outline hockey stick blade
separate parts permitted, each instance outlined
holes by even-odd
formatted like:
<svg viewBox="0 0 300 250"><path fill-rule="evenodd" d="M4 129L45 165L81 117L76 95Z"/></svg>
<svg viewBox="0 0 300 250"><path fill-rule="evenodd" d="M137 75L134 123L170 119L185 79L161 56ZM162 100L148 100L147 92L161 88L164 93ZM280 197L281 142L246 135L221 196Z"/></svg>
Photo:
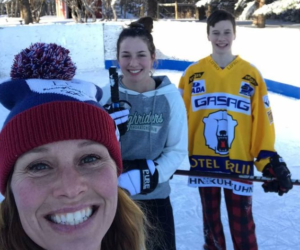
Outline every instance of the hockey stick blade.
<svg viewBox="0 0 300 250"><path fill-rule="evenodd" d="M247 180L255 182L262 182L276 180L276 178L271 178L262 176L242 175L233 175L221 173L204 172L196 171L180 170L176 170L174 174L177 175L187 176L194 177L205 177L218 178L242 180ZM293 179L291 180L293 184L293 185L297 185L300 186L300 180L298 179Z"/></svg>

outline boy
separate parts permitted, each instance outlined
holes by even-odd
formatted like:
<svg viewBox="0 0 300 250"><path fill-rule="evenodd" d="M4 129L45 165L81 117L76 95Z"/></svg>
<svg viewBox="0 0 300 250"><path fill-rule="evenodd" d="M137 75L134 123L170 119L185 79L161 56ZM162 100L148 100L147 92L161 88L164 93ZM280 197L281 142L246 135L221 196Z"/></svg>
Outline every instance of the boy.
<svg viewBox="0 0 300 250"><path fill-rule="evenodd" d="M280 195L287 192L292 188L291 175L286 165L274 149L275 135L273 119L265 83L258 70L252 65L238 56L232 54L231 48L236 36L236 26L234 17L229 13L223 10L218 10L211 14L207 21L207 31L208 39L212 45L212 54L188 67L181 78L179 85L186 107L188 115L189 143L189 155L191 170L228 173L232 175L237 174L253 175L253 165L266 176L277 177L276 181L263 183L264 192L276 192ZM226 250L226 245L220 213L221 190L223 187L231 234L235 250L258 250L255 232L255 226L252 214L252 182L236 180L211 178L200 178L189 177L189 185L199 187L203 214L203 225L205 241L204 249L211 250Z"/></svg>

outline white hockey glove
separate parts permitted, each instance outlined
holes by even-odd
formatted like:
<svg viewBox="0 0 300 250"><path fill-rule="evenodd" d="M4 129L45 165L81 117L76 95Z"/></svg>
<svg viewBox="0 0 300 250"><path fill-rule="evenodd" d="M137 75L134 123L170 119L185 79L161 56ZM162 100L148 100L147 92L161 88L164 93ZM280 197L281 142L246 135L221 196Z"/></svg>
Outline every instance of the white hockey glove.
<svg viewBox="0 0 300 250"><path fill-rule="evenodd" d="M121 136L125 134L127 130L127 125L128 121L129 111L131 107L131 104L128 102L123 100L121 101L120 102L120 107L116 108L113 108L112 104L107 104L103 106L110 115L113 120L114 120L117 127Z"/></svg>
<svg viewBox="0 0 300 250"><path fill-rule="evenodd" d="M133 160L132 161L126 160L123 161L123 173L118 177L119 186L124 189L128 191L131 196L138 194L146 194L151 192L157 187L158 183L158 172L156 168L156 164L151 160L146 160Z"/></svg>

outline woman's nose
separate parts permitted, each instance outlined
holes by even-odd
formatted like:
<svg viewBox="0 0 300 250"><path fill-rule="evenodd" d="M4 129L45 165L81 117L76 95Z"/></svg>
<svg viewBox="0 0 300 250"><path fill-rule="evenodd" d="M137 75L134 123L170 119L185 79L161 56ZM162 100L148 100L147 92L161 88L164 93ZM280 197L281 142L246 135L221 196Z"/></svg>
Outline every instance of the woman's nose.
<svg viewBox="0 0 300 250"><path fill-rule="evenodd" d="M130 66L134 66L138 65L138 61L137 58L131 58L130 62Z"/></svg>
<svg viewBox="0 0 300 250"><path fill-rule="evenodd" d="M54 197L63 197L71 199L73 199L79 196L85 192L88 188L87 183L88 183L85 177L76 169L72 166L66 166L68 167L63 167L59 173L58 174L57 180L55 181L55 185L53 193Z"/></svg>

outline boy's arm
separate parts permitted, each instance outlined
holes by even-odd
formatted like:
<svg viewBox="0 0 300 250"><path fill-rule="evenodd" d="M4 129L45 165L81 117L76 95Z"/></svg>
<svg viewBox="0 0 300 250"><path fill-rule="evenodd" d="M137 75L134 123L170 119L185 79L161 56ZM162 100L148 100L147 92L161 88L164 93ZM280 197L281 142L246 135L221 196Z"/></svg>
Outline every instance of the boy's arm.
<svg viewBox="0 0 300 250"><path fill-rule="evenodd" d="M258 170L262 172L264 176L272 177L276 177L277 181L265 182L263 185L265 192L276 192L280 195L289 191L292 187L291 176L290 172L282 158L277 153L274 148L275 142L275 132L273 116L268 96L266 84L260 74L258 72L258 85L256 88L255 94L252 100L252 115L253 119L252 130L252 142L251 153L256 159L255 164Z"/></svg>
<svg viewBox="0 0 300 250"><path fill-rule="evenodd" d="M254 94L251 101L252 103L252 124L251 147L251 155L258 160L255 163L256 167L261 173L268 162L269 163L271 157L277 154L274 147L275 143L275 131L272 111L269 99L266 85L263 79L259 73L257 73L256 78L258 85Z"/></svg>

